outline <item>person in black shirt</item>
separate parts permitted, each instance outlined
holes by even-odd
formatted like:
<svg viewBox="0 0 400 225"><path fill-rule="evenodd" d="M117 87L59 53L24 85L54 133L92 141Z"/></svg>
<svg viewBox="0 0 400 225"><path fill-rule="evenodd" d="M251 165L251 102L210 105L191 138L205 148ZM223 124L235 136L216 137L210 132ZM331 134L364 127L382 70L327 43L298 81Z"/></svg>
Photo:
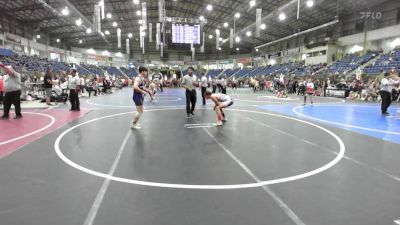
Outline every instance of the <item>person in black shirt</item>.
<svg viewBox="0 0 400 225"><path fill-rule="evenodd" d="M53 83L52 78L53 80L52 70L49 66L46 71L46 73L44 77L44 81L43 85L45 92L45 96L46 104L50 106L52 106L51 101L52 91Z"/></svg>

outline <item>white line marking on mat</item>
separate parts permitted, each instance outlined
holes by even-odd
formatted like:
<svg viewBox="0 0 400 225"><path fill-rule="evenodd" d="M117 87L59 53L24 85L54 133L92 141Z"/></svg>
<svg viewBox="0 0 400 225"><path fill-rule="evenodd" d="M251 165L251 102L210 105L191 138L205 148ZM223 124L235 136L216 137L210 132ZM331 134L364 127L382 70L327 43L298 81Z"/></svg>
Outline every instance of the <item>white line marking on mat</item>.
<svg viewBox="0 0 400 225"><path fill-rule="evenodd" d="M315 143L292 134L266 124L256 120L243 115L240 115L244 118L254 122L262 126L269 128L286 135L297 139L305 143L306 143L331 154L337 155L338 153L330 149L321 146ZM388 172L382 170L368 165L356 160L351 158L347 156L342 157L358 165L366 168L371 169L378 173L382 174L388 177L397 181L400 181L400 178L388 173Z"/></svg>
<svg viewBox="0 0 400 225"><path fill-rule="evenodd" d="M261 187L265 190L274 200L296 225L305 225L295 213L290 209L288 205L283 202L283 200L272 191L269 186L266 185ZM215 138L207 129L203 128L203 129L218 145L222 149L243 169L247 174L257 182L262 182L262 180L257 177L243 162L239 159L228 149Z"/></svg>
<svg viewBox="0 0 400 225"><path fill-rule="evenodd" d="M71 132L75 129L84 125L104 119L130 114L134 112L124 112L96 118L78 124L67 129L58 136L54 144L55 151L59 158L72 167L85 173L100 177L107 178L111 180L125 183L148 186L168 188L191 189L201 189L216 190L250 188L260 187L266 185L288 182L298 180L318 174L329 169L337 164L343 158L345 151L345 146L342 140L335 134L331 131L325 128L307 121L297 118L266 112L235 109L227 109L227 111L232 111L254 113L256 114L273 116L299 122L321 130L332 136L337 142L339 146L339 152L333 160L322 166L313 170L292 176L263 181L262 182L225 185L202 185L180 184L172 183L150 182L141 180L137 180L113 176L90 169L76 163L64 155L60 147L60 143L64 136ZM173 110L185 110L181 108L155 109L148 110L145 112L151 112Z"/></svg>
<svg viewBox="0 0 400 225"><path fill-rule="evenodd" d="M394 220L394 223L400 225L400 219L398 220Z"/></svg>
<svg viewBox="0 0 400 225"><path fill-rule="evenodd" d="M370 128L363 127L357 126L341 123L331 121L327 120L320 119L305 115L297 111L297 109L302 108L305 106L299 106L292 109L292 111L296 114L302 117L316 121L332 124L337 125L344 126L344 127L360 129L365 130L377 132L391 134L400 135L400 132L396 132L390 131L381 130Z"/></svg>
<svg viewBox="0 0 400 225"><path fill-rule="evenodd" d="M50 127L55 123L55 118L52 116L46 114L30 112L23 112L24 114L28 114L39 115L47 117L51 119L51 122L45 126L37 130L27 134L11 139L6 141L0 142L0 146L5 144L19 140L27 137L38 133L45 130Z"/></svg>
<svg viewBox="0 0 400 225"><path fill-rule="evenodd" d="M103 183L90 210L88 214L84 223L84 225L92 225L102 202L106 192L109 186L110 180L110 178L106 178ZM118 164L120 160L122 154L129 138L131 133L131 130L129 130L126 135L120 147L117 155L115 159L113 164L108 173L108 176L113 176L113 175Z"/></svg>

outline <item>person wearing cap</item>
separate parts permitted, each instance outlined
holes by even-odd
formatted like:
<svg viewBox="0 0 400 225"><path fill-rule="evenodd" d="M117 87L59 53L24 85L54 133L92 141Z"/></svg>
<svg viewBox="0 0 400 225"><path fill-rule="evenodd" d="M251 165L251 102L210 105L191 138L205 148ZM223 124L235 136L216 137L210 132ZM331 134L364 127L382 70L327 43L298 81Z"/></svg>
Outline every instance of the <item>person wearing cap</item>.
<svg viewBox="0 0 400 225"><path fill-rule="evenodd" d="M390 77L390 73L385 72L384 77L381 81L380 88L380 93L382 101L381 104L382 115L390 115L387 111L392 101L391 97L392 99L391 93L394 86L395 85L400 83L400 80L395 81Z"/></svg>
<svg viewBox="0 0 400 225"><path fill-rule="evenodd" d="M70 70L70 74L71 76L68 81L68 88L70 91L69 95L71 106L70 112L71 111L80 111L79 93L80 89L80 79L77 75L76 72L78 72L74 68Z"/></svg>
<svg viewBox="0 0 400 225"><path fill-rule="evenodd" d="M4 102L3 115L0 119L8 119L9 117L9 112L12 104L15 108L15 115L14 119L18 119L22 118L20 101L21 89L22 88L21 75L17 72L15 72L13 68L9 66L4 67L4 68L7 74L3 76L4 94Z"/></svg>
<svg viewBox="0 0 400 225"><path fill-rule="evenodd" d="M186 89L186 94L185 92L186 98L186 106L187 118L191 118L194 114L195 107L197 98L196 90L195 86L197 81L197 76L193 74L194 70L194 68L189 66L188 70L188 74L183 77L182 82L183 87Z"/></svg>

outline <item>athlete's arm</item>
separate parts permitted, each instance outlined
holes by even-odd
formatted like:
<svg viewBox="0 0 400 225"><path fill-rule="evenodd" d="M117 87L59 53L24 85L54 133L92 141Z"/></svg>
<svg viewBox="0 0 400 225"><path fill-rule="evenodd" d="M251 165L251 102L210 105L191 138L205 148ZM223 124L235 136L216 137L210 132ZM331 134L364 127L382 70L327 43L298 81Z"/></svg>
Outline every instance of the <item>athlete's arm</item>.
<svg viewBox="0 0 400 225"><path fill-rule="evenodd" d="M134 91L139 92L145 95L147 92L139 88L140 78L138 77L136 77L134 81L134 83L133 87Z"/></svg>

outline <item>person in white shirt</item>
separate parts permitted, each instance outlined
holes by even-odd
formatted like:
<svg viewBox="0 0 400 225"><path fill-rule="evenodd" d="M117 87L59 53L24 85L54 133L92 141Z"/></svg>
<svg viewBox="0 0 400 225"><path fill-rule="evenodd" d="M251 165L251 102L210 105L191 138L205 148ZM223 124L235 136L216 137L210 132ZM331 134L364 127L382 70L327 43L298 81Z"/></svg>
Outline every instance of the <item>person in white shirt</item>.
<svg viewBox="0 0 400 225"><path fill-rule="evenodd" d="M215 103L214 110L216 111L217 117L217 126L222 126L222 122L227 122L227 119L223 111L223 108L226 108L231 106L232 104L233 106L233 101L231 97L225 94L219 94L221 93L213 94L209 91L205 91L205 96L207 100L210 99Z"/></svg>
<svg viewBox="0 0 400 225"><path fill-rule="evenodd" d="M182 85L186 90L186 106L187 118L191 118L194 114L195 107L197 98L196 92L196 88L197 76L193 74L194 70L194 68L189 66L188 70L188 74L183 77L182 81Z"/></svg>
<svg viewBox="0 0 400 225"><path fill-rule="evenodd" d="M15 108L15 115L14 119L18 119L22 118L20 100L22 84L21 80L21 76L19 73L15 72L13 68L10 66L5 66L1 64L7 74L3 76L4 94L4 102L3 115L0 119L8 119L9 117L9 112L12 104Z"/></svg>
<svg viewBox="0 0 400 225"><path fill-rule="evenodd" d="M70 111L80 111L79 90L80 92L80 79L77 75L76 72L78 72L74 68L70 70L70 73L71 77L68 81L68 88L70 91L69 97L70 99L71 107Z"/></svg>
<svg viewBox="0 0 400 225"><path fill-rule="evenodd" d="M380 88L380 93L382 101L381 103L381 107L382 115L390 115L387 111L390 105L391 105L392 99L391 93L394 85L398 84L400 83L400 79L396 81L391 78L390 79L390 74L386 72L384 75L384 77L381 81Z"/></svg>
<svg viewBox="0 0 400 225"><path fill-rule="evenodd" d="M306 93L304 95L304 104L302 105L306 105L307 94L309 96L311 101L311 105L313 105L313 100L312 96L314 95L314 86L315 88L314 84L311 79L309 79L305 86L306 86Z"/></svg>
<svg viewBox="0 0 400 225"><path fill-rule="evenodd" d="M201 91L202 95L203 105L206 105L206 99L204 95L207 90L208 84L208 80L204 73L202 71L201 75L202 75L200 82L201 86Z"/></svg>
<svg viewBox="0 0 400 225"><path fill-rule="evenodd" d="M226 94L227 82L225 78L223 76L221 79L221 90L222 94Z"/></svg>

